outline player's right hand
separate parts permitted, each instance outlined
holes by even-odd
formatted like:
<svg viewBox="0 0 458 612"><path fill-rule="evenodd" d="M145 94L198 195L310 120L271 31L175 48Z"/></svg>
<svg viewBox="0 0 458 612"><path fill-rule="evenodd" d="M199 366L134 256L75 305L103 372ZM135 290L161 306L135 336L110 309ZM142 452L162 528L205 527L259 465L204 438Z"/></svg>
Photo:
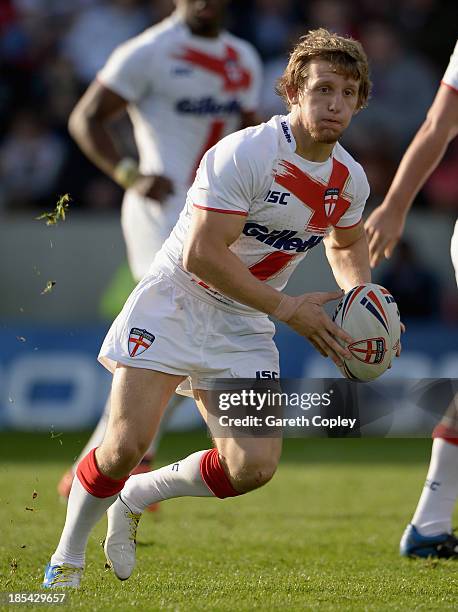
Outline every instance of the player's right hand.
<svg viewBox="0 0 458 612"><path fill-rule="evenodd" d="M173 182L165 176L159 175L144 175L140 174L131 187L138 193L144 197L161 202L162 202L170 195L174 193Z"/></svg>
<svg viewBox="0 0 458 612"><path fill-rule="evenodd" d="M372 212L365 223L365 228L367 236L369 248L369 256L371 268L375 268L384 258L390 258L394 250L404 231L405 219L405 214L393 205L389 206L384 202Z"/></svg>
<svg viewBox="0 0 458 612"><path fill-rule="evenodd" d="M323 308L324 304L330 301L338 299L343 295L341 291L334 292L324 292L308 293L294 299L302 301L292 316L286 323L299 334L306 337L317 350L325 357L330 357L337 366L342 366L342 358L351 359L351 352L345 347L354 342L354 339L341 328L335 324L327 314ZM344 345L340 344L339 339Z"/></svg>

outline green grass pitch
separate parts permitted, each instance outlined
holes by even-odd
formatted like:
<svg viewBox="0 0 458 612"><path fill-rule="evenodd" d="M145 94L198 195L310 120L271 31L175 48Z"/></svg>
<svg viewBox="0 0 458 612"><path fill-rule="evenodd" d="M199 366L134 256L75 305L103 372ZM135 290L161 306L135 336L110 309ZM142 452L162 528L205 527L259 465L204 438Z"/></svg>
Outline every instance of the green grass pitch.
<svg viewBox="0 0 458 612"><path fill-rule="evenodd" d="M211 499L176 499L164 503L158 515L144 515L139 527L137 568L130 580L121 583L104 566L104 557L100 544L106 529L102 520L91 537L87 557L87 567L80 591L69 593L69 609L94 611L207 610L216 611L267 610L458 610L457 563L452 561L408 560L398 557L398 540L415 507L426 472L430 449L429 440L297 440L286 440L282 462L274 479L265 487L244 497L222 501ZM43 569L59 538L66 508L57 500L55 485L62 472L86 439L83 434L43 435L1 433L0 444L0 592L40 591ZM164 464L210 445L204 433L171 434L164 438L158 462ZM43 611L51 607L26 607ZM2 607L10 611L21 606Z"/></svg>

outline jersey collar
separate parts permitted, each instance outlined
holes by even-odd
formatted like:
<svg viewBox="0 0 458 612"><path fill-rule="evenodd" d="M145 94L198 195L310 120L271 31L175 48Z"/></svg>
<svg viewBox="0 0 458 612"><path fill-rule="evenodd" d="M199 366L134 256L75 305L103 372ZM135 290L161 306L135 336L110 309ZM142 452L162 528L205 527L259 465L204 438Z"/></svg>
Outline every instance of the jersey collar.
<svg viewBox="0 0 458 612"><path fill-rule="evenodd" d="M334 146L328 159L322 162L314 162L306 159L300 156L296 152L296 142L290 124L291 114L289 113L288 115L280 116L280 128L282 148L286 149L286 150L294 155L296 159L297 159L308 164L317 165L328 163L334 156L337 144Z"/></svg>
<svg viewBox="0 0 458 612"><path fill-rule="evenodd" d="M290 126L290 114L282 116L279 117L280 127L280 137L283 148L290 152L295 153L296 147L296 142Z"/></svg>

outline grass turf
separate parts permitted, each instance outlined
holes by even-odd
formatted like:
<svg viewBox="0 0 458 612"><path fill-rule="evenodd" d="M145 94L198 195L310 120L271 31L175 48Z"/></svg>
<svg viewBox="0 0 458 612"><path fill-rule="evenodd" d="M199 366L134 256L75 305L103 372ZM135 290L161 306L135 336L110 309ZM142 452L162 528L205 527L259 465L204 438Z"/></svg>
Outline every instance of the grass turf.
<svg viewBox="0 0 458 612"><path fill-rule="evenodd" d="M80 591L68 594L72 610L228 610L446 610L458 609L457 565L454 561L408 560L398 557L398 540L415 507L426 472L430 448L428 440L321 440L287 440L278 473L268 486L238 499L176 499L164 503L158 515L144 515L140 524L138 540L138 565L131 580L121 583L104 566L104 558L100 543L106 530L102 520L91 536L87 557L87 567ZM57 501L55 484L86 438L83 434L64 434L60 436L1 433L0 444L0 592L40 591L43 569L59 538L66 508ZM210 444L203 433L168 435L163 441L158 461L165 464ZM28 610L50 608L28 605Z"/></svg>

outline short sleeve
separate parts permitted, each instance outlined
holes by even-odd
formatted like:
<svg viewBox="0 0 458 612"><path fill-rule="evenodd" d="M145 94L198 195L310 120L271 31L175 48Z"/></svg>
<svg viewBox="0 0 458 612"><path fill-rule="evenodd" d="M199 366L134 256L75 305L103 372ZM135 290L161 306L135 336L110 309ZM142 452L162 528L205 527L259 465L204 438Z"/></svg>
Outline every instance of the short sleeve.
<svg viewBox="0 0 458 612"><path fill-rule="evenodd" d="M111 55L104 67L97 75L97 80L129 102L135 103L141 99L153 86L152 78L145 75L150 75L154 76L156 72L154 65L154 43L142 44L141 36L133 39L119 46Z"/></svg>
<svg viewBox="0 0 458 612"><path fill-rule="evenodd" d="M442 79L442 83L458 91L458 42L457 42L452 55L448 66L444 75Z"/></svg>
<svg viewBox="0 0 458 612"><path fill-rule="evenodd" d="M205 154L201 162L194 182L189 192L189 196L194 207L231 214L248 215L251 203L256 198L259 180L259 172L256 165L252 161L250 138L246 139L246 133L249 129L227 136Z"/></svg>
<svg viewBox="0 0 458 612"><path fill-rule="evenodd" d="M365 205L370 193L370 189L368 181L364 172L360 165L357 172L352 175L352 180L354 183L353 197L351 205L343 216L339 219L338 223L335 227L339 229L348 229L356 225L361 221Z"/></svg>

